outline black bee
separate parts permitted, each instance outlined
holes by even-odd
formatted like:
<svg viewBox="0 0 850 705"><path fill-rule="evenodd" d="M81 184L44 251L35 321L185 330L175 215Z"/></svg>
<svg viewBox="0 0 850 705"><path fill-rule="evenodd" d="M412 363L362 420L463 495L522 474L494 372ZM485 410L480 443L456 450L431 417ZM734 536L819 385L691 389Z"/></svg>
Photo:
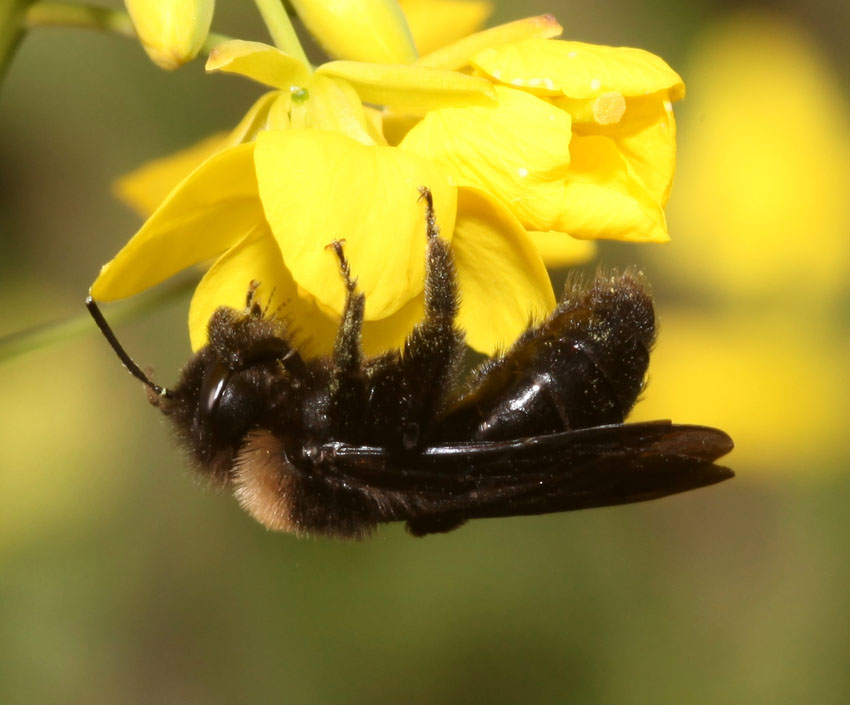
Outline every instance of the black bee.
<svg viewBox="0 0 850 705"><path fill-rule="evenodd" d="M176 387L167 390L151 381L121 347L91 297L86 302L93 317L129 371L147 386L151 402L170 418L197 468L232 489L241 505L268 529L358 539L374 532L379 522L404 521L413 536L453 530L469 519L537 514L643 501L712 484L734 476L731 470L712 463L732 449L732 440L721 430L662 421L622 424L642 388L656 332L652 299L638 274L598 275L589 288L570 283L555 311L541 323L528 328L505 354L476 368L463 392L457 389L464 337L454 323L459 305L456 278L450 247L439 237L429 190L421 189L426 202L427 250L424 318L408 336L402 349L365 359L361 347L365 297L358 291L340 242L332 243L348 293L333 352L329 357L303 360L280 317L265 315L250 288L245 312L222 306L210 317L208 343L187 364Z"/></svg>

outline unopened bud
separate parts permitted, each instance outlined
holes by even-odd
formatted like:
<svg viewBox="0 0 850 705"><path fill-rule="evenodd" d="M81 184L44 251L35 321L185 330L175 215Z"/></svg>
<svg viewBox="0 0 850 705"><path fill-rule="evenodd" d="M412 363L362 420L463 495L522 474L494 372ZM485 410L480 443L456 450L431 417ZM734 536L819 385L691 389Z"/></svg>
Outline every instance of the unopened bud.
<svg viewBox="0 0 850 705"><path fill-rule="evenodd" d="M125 4L133 22L135 29L144 48L153 62L163 69L173 70L194 58L198 53L206 40L213 16L214 0L125 0Z"/></svg>

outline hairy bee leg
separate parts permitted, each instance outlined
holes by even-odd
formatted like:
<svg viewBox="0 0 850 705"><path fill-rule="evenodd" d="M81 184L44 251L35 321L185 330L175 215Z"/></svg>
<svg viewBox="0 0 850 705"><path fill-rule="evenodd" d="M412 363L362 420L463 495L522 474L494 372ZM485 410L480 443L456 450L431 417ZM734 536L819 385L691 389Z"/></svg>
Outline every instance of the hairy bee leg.
<svg viewBox="0 0 850 705"><path fill-rule="evenodd" d="M449 245L439 237L440 232L437 224L433 203L433 197L429 189L422 187L420 191L422 199L426 200L426 227L427 241L425 292L425 318L422 325L426 326L431 330L449 335L457 333L454 324L458 312L459 300L455 266Z"/></svg>
<svg viewBox="0 0 850 705"><path fill-rule="evenodd" d="M363 371L362 332L365 304L365 295L357 292L357 281L351 275L349 263L343 249L344 241L336 240L327 247L332 249L338 260L340 272L346 286L346 300L332 355L331 379L329 387L331 410L336 425L342 432L339 439L353 441L358 439L353 435L358 423L365 417L361 410L365 408L367 384Z"/></svg>
<svg viewBox="0 0 850 705"><path fill-rule="evenodd" d="M338 260L340 272L346 287L346 298L341 321L334 347L333 360L335 368L345 371L355 371L359 372L362 366L362 329L364 317L365 301L365 296L357 291L357 281L351 276L349 262L345 256L343 247L344 241L336 240L327 247L333 250Z"/></svg>
<svg viewBox="0 0 850 705"><path fill-rule="evenodd" d="M247 313L256 316L262 315L262 311L256 300L256 296L257 290L260 286L260 282L256 280L252 280L249 285L246 296L246 301L245 308Z"/></svg>
<svg viewBox="0 0 850 705"><path fill-rule="evenodd" d="M457 370L462 350L463 334L455 325L459 304L455 265L449 245L440 238L434 211L432 194L426 187L419 190L426 203L427 249L426 256L425 301L424 318L405 339L403 359L406 381L411 395L416 402L413 406L415 423L419 431L425 431L433 424L433 420L445 403L446 390L450 389ZM415 445L418 438L407 445Z"/></svg>

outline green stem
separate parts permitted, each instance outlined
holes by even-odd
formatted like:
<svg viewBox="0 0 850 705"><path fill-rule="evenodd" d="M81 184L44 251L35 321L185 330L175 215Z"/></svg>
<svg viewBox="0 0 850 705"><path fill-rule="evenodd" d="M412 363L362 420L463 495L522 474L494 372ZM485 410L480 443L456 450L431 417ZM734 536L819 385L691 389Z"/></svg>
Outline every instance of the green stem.
<svg viewBox="0 0 850 705"><path fill-rule="evenodd" d="M87 312L64 321L46 324L16 332L0 337L0 364L27 354L68 342L83 335L95 332L97 328ZM151 295L116 306L109 316L110 324L116 325L128 320L134 319L150 311L182 298L197 285L197 277L186 277Z"/></svg>
<svg viewBox="0 0 850 705"><path fill-rule="evenodd" d="M13 56L24 34L25 26L25 18L27 6L33 0L0 0L0 84Z"/></svg>
<svg viewBox="0 0 850 705"><path fill-rule="evenodd" d="M39 1L32 4L27 11L26 22L28 28L43 27L58 27L90 29L103 31L130 38L134 38L136 34L129 16L126 12L88 5L73 5L60 2Z"/></svg>
<svg viewBox="0 0 850 705"><path fill-rule="evenodd" d="M277 47L289 55L302 61L307 66L311 66L296 34L282 0L254 0L274 42Z"/></svg>
<svg viewBox="0 0 850 705"><path fill-rule="evenodd" d="M133 39L137 36L129 15L125 12L84 4L72 4L42 0L33 3L27 10L25 20L26 27L30 29L40 27L61 27L97 30ZM230 38L224 35L209 33L204 48L207 52L216 45Z"/></svg>

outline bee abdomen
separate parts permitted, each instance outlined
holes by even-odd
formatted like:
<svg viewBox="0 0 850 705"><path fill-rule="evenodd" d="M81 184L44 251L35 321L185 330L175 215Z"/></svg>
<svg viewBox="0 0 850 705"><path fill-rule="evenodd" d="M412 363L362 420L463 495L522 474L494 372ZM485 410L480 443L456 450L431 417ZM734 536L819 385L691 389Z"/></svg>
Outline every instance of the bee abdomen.
<svg viewBox="0 0 850 705"><path fill-rule="evenodd" d="M503 358L487 364L480 370L471 392L445 416L440 427L441 439L453 440L471 436L479 440L506 440L623 422L641 391L655 334L655 320L651 298L639 276L629 271L619 275L598 275L590 287L569 285L557 309L542 323L526 332Z"/></svg>

